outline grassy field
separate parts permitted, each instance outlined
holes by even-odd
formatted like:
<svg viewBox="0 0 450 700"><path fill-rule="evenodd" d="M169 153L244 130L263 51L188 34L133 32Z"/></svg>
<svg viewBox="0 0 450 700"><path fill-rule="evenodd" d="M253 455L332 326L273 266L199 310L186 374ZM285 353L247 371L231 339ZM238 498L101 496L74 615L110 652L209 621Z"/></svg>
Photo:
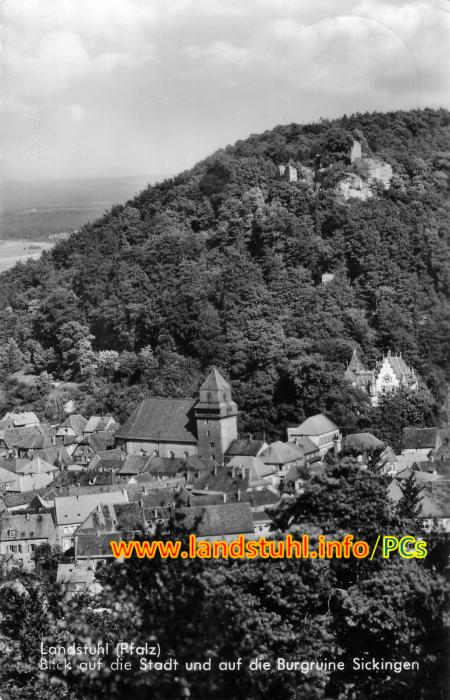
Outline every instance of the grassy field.
<svg viewBox="0 0 450 700"><path fill-rule="evenodd" d="M4 241L0 240L0 273L12 267L19 261L25 262L29 258L36 259L41 255L42 251L51 249L54 244L47 241L32 241L28 240L8 241Z"/></svg>

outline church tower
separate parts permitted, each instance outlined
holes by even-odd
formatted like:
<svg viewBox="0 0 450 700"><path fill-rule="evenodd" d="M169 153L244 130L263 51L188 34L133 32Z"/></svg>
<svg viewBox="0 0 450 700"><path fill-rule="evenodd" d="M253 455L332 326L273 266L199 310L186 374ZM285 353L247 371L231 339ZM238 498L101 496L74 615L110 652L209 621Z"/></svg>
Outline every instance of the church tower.
<svg viewBox="0 0 450 700"><path fill-rule="evenodd" d="M236 403L232 399L230 386L214 366L208 376L200 388L200 398L195 407L195 416L197 425L198 453L201 459L210 460L222 465L224 461L224 455L231 444L238 437L237 430L237 417L238 411Z"/></svg>

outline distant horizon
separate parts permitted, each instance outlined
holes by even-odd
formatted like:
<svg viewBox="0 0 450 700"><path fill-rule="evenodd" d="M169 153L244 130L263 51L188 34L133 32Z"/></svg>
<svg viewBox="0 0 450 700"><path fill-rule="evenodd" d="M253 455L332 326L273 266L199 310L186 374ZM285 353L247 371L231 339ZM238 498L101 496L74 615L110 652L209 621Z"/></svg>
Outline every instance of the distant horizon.
<svg viewBox="0 0 450 700"><path fill-rule="evenodd" d="M246 0L175 0L170 3L159 0L117 0L99 5L88 0L4 0L2 7L2 170L4 180L19 182L37 181L52 182L67 178L129 177L137 173L180 173L218 149L279 124L308 123L345 114L450 106L450 76L447 66L450 14L430 0L340 0L339 6L331 0L282 0Z"/></svg>
<svg viewBox="0 0 450 700"><path fill-rule="evenodd" d="M0 177L0 200L1 198L1 187L11 185L29 185L38 187L58 183L83 182L95 180L100 181L147 180L156 182L174 177L184 171L189 170L203 160L211 156L216 152L224 149L228 146L232 146L238 141L247 139L254 135L272 131L279 126L291 124L306 125L315 124L324 121L332 121L340 119L345 116L350 117L360 114L368 114L397 112L424 111L428 109L435 110L450 110L450 106L442 104L437 106L425 105L407 106L396 109L376 109L363 111L359 110L351 112L341 112L331 115L322 115L314 119L306 120L279 122L271 126L267 126L258 131L250 130L245 136L241 135L230 141L214 147L207 153L198 156L195 160L183 167L175 169L144 173L120 173L112 175L100 174L77 174L60 177L53 176L46 178L38 178L26 179L20 178L12 179Z"/></svg>

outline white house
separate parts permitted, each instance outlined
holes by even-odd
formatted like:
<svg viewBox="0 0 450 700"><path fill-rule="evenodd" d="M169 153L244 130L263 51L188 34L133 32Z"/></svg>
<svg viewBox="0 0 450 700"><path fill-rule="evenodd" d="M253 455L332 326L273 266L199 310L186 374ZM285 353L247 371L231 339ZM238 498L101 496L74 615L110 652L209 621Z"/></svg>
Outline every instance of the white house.
<svg viewBox="0 0 450 700"><path fill-rule="evenodd" d="M341 433L337 425L333 421L323 414L317 414L306 419L302 424L297 427L291 427L287 429L288 439L289 442L295 442L296 438L301 438L306 437L319 448L321 457L325 456L332 449L337 452L341 452L342 437Z"/></svg>

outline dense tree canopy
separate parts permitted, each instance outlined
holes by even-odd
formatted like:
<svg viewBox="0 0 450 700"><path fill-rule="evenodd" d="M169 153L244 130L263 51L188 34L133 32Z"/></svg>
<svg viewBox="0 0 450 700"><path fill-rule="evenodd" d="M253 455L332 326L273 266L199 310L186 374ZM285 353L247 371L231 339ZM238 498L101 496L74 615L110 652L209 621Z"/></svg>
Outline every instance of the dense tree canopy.
<svg viewBox="0 0 450 700"><path fill-rule="evenodd" d="M448 200L448 146L450 115L446 110L361 114L315 124L282 126L224 148L179 176L150 187L125 205L117 206L36 261L18 266L0 277L0 377L4 377L25 361L37 374L45 370L73 377L95 363L93 353L116 352L118 360L108 367L100 361L96 383L88 389L97 410L110 410L138 391L171 395L191 394L197 389L199 376L214 362L230 378L241 412L242 429L280 436L286 424L325 409L351 431L388 426L390 407L375 416L363 398L342 385L342 373L354 347L371 367L388 348L401 353L421 376L422 387L431 391L426 420L433 420L442 402L450 370L450 268ZM372 199L341 201L333 187L352 168L348 151L354 136L363 141L366 152L391 164L394 173L389 191L375 188ZM279 175L278 165L290 162L298 169L299 181L289 183ZM334 273L333 281L321 284L322 273ZM66 333L73 329L72 344Z"/></svg>

